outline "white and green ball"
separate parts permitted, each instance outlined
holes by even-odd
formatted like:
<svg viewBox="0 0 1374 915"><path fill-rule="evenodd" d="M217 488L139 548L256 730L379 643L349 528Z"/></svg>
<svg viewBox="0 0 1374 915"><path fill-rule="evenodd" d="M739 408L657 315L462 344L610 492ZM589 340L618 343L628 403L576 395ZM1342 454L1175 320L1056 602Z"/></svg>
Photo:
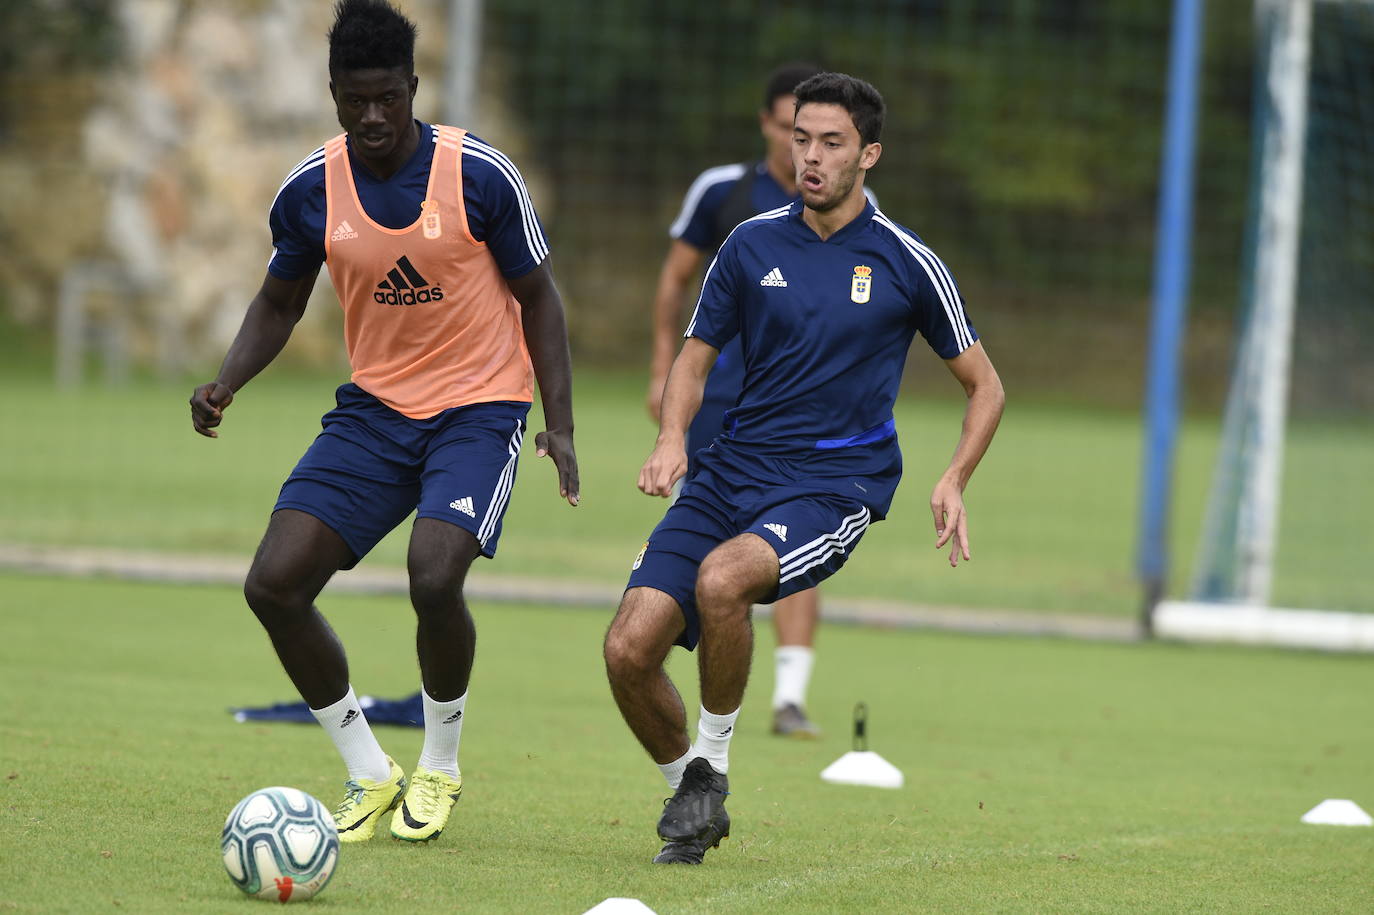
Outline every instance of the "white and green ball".
<svg viewBox="0 0 1374 915"><path fill-rule="evenodd" d="M331 815L315 798L300 790L288 787L270 787L255 791L244 798L233 808L224 825L221 842L224 865L233 883L246 894L271 901L288 902L304 901L319 893L329 881L337 863L339 846L336 825Z"/></svg>

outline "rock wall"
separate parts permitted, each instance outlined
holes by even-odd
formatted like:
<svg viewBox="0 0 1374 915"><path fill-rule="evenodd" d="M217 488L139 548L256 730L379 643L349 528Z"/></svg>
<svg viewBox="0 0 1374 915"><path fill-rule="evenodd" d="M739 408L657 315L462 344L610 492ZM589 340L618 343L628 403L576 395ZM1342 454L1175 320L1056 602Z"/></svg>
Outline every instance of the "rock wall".
<svg viewBox="0 0 1374 915"><path fill-rule="evenodd" d="M122 47L119 62L102 72L77 75L31 73L2 87L12 126L0 142L0 274L5 303L20 323L54 326L63 290L79 289L91 336L116 331L131 361L172 373L212 370L236 331L245 309L262 279L271 249L266 213L289 169L338 130L328 89L326 33L332 19L332 4L321 0L114 0ZM416 65L422 82L416 115L434 120L442 104L446 8L445 0L407 0L401 7L421 26ZM342 361L338 311L325 277L284 359L313 365Z"/></svg>

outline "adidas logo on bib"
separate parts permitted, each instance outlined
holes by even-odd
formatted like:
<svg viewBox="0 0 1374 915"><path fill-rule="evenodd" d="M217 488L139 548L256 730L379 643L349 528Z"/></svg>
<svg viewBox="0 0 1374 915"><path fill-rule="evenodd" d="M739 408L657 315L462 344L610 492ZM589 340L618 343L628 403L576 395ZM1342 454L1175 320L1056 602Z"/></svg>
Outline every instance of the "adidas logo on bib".
<svg viewBox="0 0 1374 915"><path fill-rule="evenodd" d="M788 284L781 273L780 268L775 267L760 280L760 285L767 287L787 287Z"/></svg>
<svg viewBox="0 0 1374 915"><path fill-rule="evenodd" d="M343 220L335 229L330 238L331 242L337 242L357 238L358 234L349 223L347 220Z"/></svg>
<svg viewBox="0 0 1374 915"><path fill-rule="evenodd" d="M378 284L373 298L378 304L408 306L443 300L443 291L439 285L431 285L415 268L404 254L397 261L395 267L388 271L386 278Z"/></svg>

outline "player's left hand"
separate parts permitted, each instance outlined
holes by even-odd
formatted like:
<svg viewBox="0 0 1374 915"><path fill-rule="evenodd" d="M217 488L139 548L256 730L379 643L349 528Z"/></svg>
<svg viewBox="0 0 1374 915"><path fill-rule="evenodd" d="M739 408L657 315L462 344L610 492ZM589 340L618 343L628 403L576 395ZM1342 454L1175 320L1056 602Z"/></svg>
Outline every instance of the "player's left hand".
<svg viewBox="0 0 1374 915"><path fill-rule="evenodd" d="M951 545L949 560L951 566L956 567L961 556L964 561L971 561L971 545L969 541L967 511L962 498L962 490L952 481L942 478L936 485L931 496L931 506L937 538L936 549L942 549L947 543Z"/></svg>
<svg viewBox="0 0 1374 915"><path fill-rule="evenodd" d="M214 438L219 436L214 427L220 426L223 416L223 412L234 400L234 393L229 387L218 382L210 382L197 387L189 401L192 413L193 425L195 431L204 436Z"/></svg>
<svg viewBox="0 0 1374 915"><path fill-rule="evenodd" d="M558 472L560 496L567 500L570 505L577 506L580 501L580 484L577 460L571 433L559 430L547 430L537 434L535 440L537 457L551 457Z"/></svg>

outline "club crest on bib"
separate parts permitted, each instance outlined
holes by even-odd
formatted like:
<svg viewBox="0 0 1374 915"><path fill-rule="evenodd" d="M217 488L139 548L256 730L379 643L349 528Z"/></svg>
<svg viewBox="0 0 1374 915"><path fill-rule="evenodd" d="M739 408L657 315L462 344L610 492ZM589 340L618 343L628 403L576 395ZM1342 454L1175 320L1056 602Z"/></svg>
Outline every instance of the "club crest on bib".
<svg viewBox="0 0 1374 915"><path fill-rule="evenodd" d="M421 217L423 236L427 239L439 239L443 233L437 200L427 200L422 203Z"/></svg>
<svg viewBox="0 0 1374 915"><path fill-rule="evenodd" d="M868 302L871 294L872 276L872 268L864 265L855 266L851 286L851 300L857 304L863 304Z"/></svg>

